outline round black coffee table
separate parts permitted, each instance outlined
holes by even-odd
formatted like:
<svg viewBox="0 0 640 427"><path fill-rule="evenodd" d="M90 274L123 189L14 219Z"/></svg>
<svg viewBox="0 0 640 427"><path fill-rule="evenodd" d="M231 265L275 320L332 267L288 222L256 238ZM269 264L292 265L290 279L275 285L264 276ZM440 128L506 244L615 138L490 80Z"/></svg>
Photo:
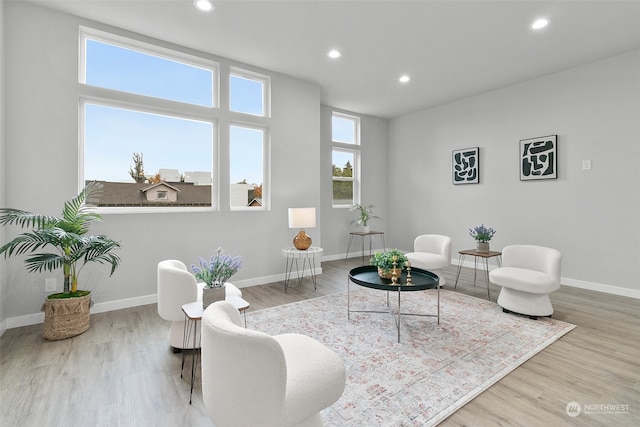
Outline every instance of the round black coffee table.
<svg viewBox="0 0 640 427"><path fill-rule="evenodd" d="M350 270L347 283L348 287L348 319L351 312L386 313L391 313L396 323L398 339L400 343L400 323L402 315L436 317L439 325L440 321L440 294L439 279L438 275L429 271L418 268L410 268L412 282L410 286L407 283L407 271L404 269L395 285L390 279L379 278L376 266L361 266ZM363 310L351 310L350 303L350 284L351 282L364 287L387 291L387 311ZM403 292L420 291L429 289L437 289L437 314L401 313L401 296ZM398 298L397 308L391 307L390 303L389 292L397 292Z"/></svg>

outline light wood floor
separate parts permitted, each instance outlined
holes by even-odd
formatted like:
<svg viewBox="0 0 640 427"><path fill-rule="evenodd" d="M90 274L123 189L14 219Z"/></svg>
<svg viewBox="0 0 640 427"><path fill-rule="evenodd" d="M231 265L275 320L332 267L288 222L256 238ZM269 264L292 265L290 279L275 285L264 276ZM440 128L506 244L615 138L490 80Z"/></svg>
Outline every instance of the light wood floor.
<svg viewBox="0 0 640 427"><path fill-rule="evenodd" d="M173 354L165 342L169 324L158 317L155 304L92 315L90 331L71 339L53 342L42 340L42 325L10 329L0 339L0 423L3 427L24 426L212 426L203 406L198 379L194 391L193 405L188 405L190 358L186 362L184 379L180 377L180 354ZM444 421L442 426L558 426L562 425L617 426L640 426L640 301L564 286L552 295L556 318L577 325L575 329L522 365ZM254 310L338 292L345 292L347 270L360 264L360 257L346 261L323 262L316 292L307 278L300 284L293 282L285 294L282 282L241 289ZM473 286L473 270L464 267L457 291L487 299L484 277L479 276L477 287ZM567 416L566 407L571 401L581 404L582 413L574 418ZM454 266L445 271L446 289L452 289L455 278ZM491 286L491 300L496 301L499 289ZM601 405L617 405L621 413L610 412L612 408Z"/></svg>

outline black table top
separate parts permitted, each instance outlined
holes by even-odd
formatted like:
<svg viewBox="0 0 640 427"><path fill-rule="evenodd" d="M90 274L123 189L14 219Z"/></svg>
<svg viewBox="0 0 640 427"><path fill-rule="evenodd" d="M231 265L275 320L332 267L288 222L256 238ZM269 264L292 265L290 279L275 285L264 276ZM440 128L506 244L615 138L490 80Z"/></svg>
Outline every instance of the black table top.
<svg viewBox="0 0 640 427"><path fill-rule="evenodd" d="M389 279L380 278L376 266L360 266L349 271L349 279L354 283L365 287L383 290L394 291L416 291L430 289L435 289L439 283L439 278L436 274L429 271L418 268L411 268L412 285L408 286L406 284L407 271L403 270L398 280L398 285L393 285L393 282Z"/></svg>

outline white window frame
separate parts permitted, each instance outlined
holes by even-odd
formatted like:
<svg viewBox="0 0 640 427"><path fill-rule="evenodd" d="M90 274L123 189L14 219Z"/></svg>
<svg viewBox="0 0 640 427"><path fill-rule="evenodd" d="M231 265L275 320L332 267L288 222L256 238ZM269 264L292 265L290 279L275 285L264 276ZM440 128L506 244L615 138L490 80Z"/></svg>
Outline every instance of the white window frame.
<svg viewBox="0 0 640 427"><path fill-rule="evenodd" d="M351 178L347 177L333 177L333 169L331 172L332 176L332 208L350 208L354 205L335 204L333 196L333 181L353 181L353 204L360 204L361 202L361 123L360 117L336 111L333 111L331 117L332 163L333 165L333 152L337 151L353 153L354 161L352 167L353 173ZM354 121L354 141L353 143L334 140L333 135L333 117L337 117Z"/></svg>
<svg viewBox="0 0 640 427"><path fill-rule="evenodd" d="M206 211L219 210L219 199L220 195L219 184L219 151L218 140L219 133L217 121L206 118L173 113L164 110L151 108L147 106L140 106L132 103L101 99L101 98L81 96L79 104L79 145L78 168L79 192L83 189L85 185L84 163L85 153L85 104L91 104L114 108L131 110L143 113L154 114L188 120L194 120L209 123L213 126L211 148L212 181L211 188L211 206L205 207L197 207L193 206L185 207L176 206L170 207L141 207L119 206L100 207L96 209L98 213L153 213Z"/></svg>
<svg viewBox="0 0 640 427"><path fill-rule="evenodd" d="M251 71L236 67L231 67L229 75L229 110L233 113L241 114L250 116L270 118L271 116L271 77ZM238 77L250 80L258 81L262 83L263 87L262 105L264 115L256 114L231 110L230 103L231 105L231 80L232 76Z"/></svg>
<svg viewBox="0 0 640 427"><path fill-rule="evenodd" d="M218 63L181 52L146 43L86 27L80 25L79 36L79 123L79 141L78 172L79 192L85 187L84 163L85 107L87 103L173 117L181 119L209 122L213 127L211 146L212 160L211 207L98 207L98 213L147 213L211 211L220 209L220 187L219 136L218 119L220 67ZM207 69L213 71L212 98L212 106L208 107L149 96L88 85L86 83L86 42L87 38L175 61Z"/></svg>
<svg viewBox="0 0 640 427"><path fill-rule="evenodd" d="M351 147L361 145L361 118L357 116L352 115L335 111L333 111L331 125L332 123L332 142L335 144L344 144ZM354 133L353 137L354 141L353 143L348 142L339 140L335 140L333 137L333 117L341 118L339 119L349 120L354 122Z"/></svg>
<svg viewBox="0 0 640 427"><path fill-rule="evenodd" d="M219 82L220 66L217 62L198 57L178 51L109 33L80 25L79 36L79 73L78 80L80 84L86 85L86 40L90 39L120 47L126 49L130 49L145 54L156 56L171 61L184 63L194 67L201 68L212 71L212 105L207 107L199 106L205 108L219 108ZM104 90L121 93L132 94L128 92L122 92L112 89L108 89L104 88ZM163 101L181 103L183 102L157 98ZM138 96L147 97L149 96L134 94Z"/></svg>

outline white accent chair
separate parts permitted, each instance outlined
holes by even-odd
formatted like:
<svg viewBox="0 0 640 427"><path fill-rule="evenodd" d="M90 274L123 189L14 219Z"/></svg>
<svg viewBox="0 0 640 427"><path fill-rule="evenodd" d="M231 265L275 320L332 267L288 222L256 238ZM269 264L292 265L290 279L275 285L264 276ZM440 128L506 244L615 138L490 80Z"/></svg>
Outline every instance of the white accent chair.
<svg viewBox="0 0 640 427"><path fill-rule="evenodd" d="M452 250L452 239L448 236L433 234L419 235L414 242L414 252L404 254L410 262L412 267L416 267L433 272L439 276L439 286L442 287L446 282L441 270L451 264Z"/></svg>
<svg viewBox="0 0 640 427"><path fill-rule="evenodd" d="M157 306L159 317L171 322L168 338L169 345L176 351L186 348L193 349L193 337L190 337L185 348L184 333L185 315L182 310L182 305L196 301L202 301L202 290L205 283L198 283L194 275L188 271L184 263L178 260L166 260L158 263L157 270ZM226 283L226 294L242 296L241 292L234 284Z"/></svg>
<svg viewBox="0 0 640 427"><path fill-rule="evenodd" d="M346 376L344 363L337 354L316 340L301 334L284 334L272 336L265 333L243 328L238 310L228 302L219 301L210 305L203 314L201 355L203 400L207 412L217 427L250 427L323 426L320 411L336 402L344 391Z"/></svg>
<svg viewBox="0 0 640 427"><path fill-rule="evenodd" d="M493 270L488 274L491 283L502 287L497 302L505 312L512 312L526 315L536 320L538 316L551 316L554 311L548 294L560 289L561 260L562 256L560 252L554 249L535 245L512 245L504 248L502 252L502 267Z"/></svg>

